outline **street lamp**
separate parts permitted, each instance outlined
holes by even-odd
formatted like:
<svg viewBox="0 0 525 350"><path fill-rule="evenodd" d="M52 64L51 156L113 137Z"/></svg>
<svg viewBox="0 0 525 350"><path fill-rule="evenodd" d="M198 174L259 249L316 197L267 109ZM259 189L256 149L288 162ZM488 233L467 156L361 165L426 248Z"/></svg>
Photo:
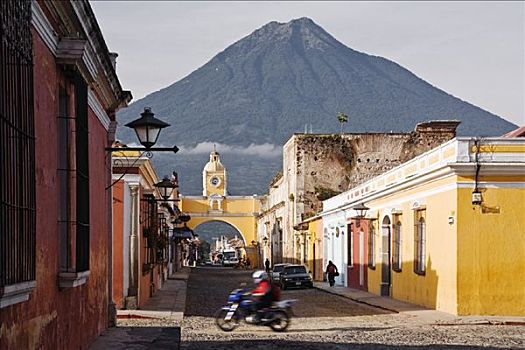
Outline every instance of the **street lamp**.
<svg viewBox="0 0 525 350"><path fill-rule="evenodd" d="M127 127L133 128L140 142L145 147L106 147L105 150L109 152L120 152L125 158L129 158L125 154L126 151L137 151L142 152L139 157L144 155L148 158L152 158L152 152L170 152L177 153L180 149L175 145L172 147L153 147L157 141L161 130L162 129L171 125L154 117L154 113L152 112L150 107L145 107L143 113L141 113L141 117L125 125ZM126 175L128 170L126 170L118 179L106 187L106 190L108 190L122 179Z"/></svg>
<svg viewBox="0 0 525 350"><path fill-rule="evenodd" d="M167 201L172 194L173 190L177 187L166 175L161 182L155 184L154 187L158 188L160 192L161 196L164 200L165 201Z"/></svg>
<svg viewBox="0 0 525 350"><path fill-rule="evenodd" d="M177 146L169 147L159 147L155 148L153 147L156 143L160 134L160 130L171 125L154 117L154 113L151 111L151 107L145 107L144 112L140 114L141 117L125 125L127 127L134 129L139 141L145 148L137 147L109 147L105 149L110 152L119 151L144 151L148 152L157 151L155 152L164 151L170 151L175 153L179 150Z"/></svg>
<svg viewBox="0 0 525 350"><path fill-rule="evenodd" d="M142 145L147 149L149 149L157 142L161 129L171 125L164 122L154 117L154 112L153 114L150 107L145 107L143 113L141 113L141 117L125 125L127 127L134 129L139 140Z"/></svg>
<svg viewBox="0 0 525 350"><path fill-rule="evenodd" d="M362 201L361 203L352 207L353 210L355 210L357 215L354 217L357 219L356 222L356 226L359 227L360 225L360 220L366 217L366 215L367 211L371 208L366 207Z"/></svg>

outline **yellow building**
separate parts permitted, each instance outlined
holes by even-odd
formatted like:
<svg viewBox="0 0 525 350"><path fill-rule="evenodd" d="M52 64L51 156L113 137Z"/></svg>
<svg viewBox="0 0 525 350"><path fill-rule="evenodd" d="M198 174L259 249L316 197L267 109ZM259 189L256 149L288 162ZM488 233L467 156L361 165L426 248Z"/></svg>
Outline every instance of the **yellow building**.
<svg viewBox="0 0 525 350"><path fill-rule="evenodd" d="M220 160L219 152L213 151L210 155L210 160L205 166L203 172L203 196L181 196L180 210L190 215L191 219L188 223L189 228L194 229L203 223L213 221L221 221L229 224L237 230L241 235L244 243L246 254L250 259L253 264L261 265L260 243L257 239L256 231L256 216L260 210L260 200L256 195L248 196L232 196L228 195L227 187L228 183L227 176L227 172Z"/></svg>
<svg viewBox="0 0 525 350"><path fill-rule="evenodd" d="M345 256L348 280L343 284L353 286L352 271L359 267L358 260L364 267L367 291L459 315L494 315L525 316L525 140L518 138L495 138L479 139L457 138L438 147L361 185L324 202L323 223L327 236L338 220L348 226L348 232L354 231L356 212L351 208L363 202L369 209L364 227L365 240L359 240L360 247L351 246L356 240L346 239L342 252L353 252L351 257Z"/></svg>

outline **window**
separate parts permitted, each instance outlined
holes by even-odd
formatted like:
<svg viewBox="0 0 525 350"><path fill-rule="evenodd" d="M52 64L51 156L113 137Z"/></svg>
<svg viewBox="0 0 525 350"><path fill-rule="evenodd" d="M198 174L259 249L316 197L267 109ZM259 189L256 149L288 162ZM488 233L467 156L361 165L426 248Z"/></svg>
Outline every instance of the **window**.
<svg viewBox="0 0 525 350"><path fill-rule="evenodd" d="M76 272L89 271L90 231L90 205L89 166L89 144L88 121L88 94L87 85L79 73L76 73L74 79L76 116L75 117L75 130L76 148L75 152L76 172L76 266Z"/></svg>
<svg viewBox="0 0 525 350"><path fill-rule="evenodd" d="M78 71L73 73L64 71L58 89L58 167L57 171L59 204L58 210L59 248L59 261L60 265L59 284L61 288L77 287L86 283L90 268L90 196L89 173L89 141L88 118L88 86Z"/></svg>
<svg viewBox="0 0 525 350"><path fill-rule="evenodd" d="M67 271L72 264L71 261L72 257L71 250L71 220L70 216L71 204L70 178L72 170L70 159L70 153L71 146L70 142L71 134L69 111L69 101L70 97L66 87L61 86L59 89L59 96L58 135L58 177L59 205L59 222L60 248L59 253L60 267L61 271Z"/></svg>
<svg viewBox="0 0 525 350"><path fill-rule="evenodd" d="M393 231L394 229L393 242L392 267L393 270L397 272L401 272L402 268L402 258L401 254L402 238L401 234L402 228L401 219L401 215L394 215L393 220L394 224Z"/></svg>
<svg viewBox="0 0 525 350"><path fill-rule="evenodd" d="M35 138L33 104L33 59L31 25L31 1L9 1L3 3L0 18L2 25L0 32L0 299L2 307L28 300L30 291L35 287L36 229Z"/></svg>
<svg viewBox="0 0 525 350"><path fill-rule="evenodd" d="M158 230L159 230L158 222L159 218L157 207L154 196L151 194L145 194L143 199L141 201L141 212L140 216L142 231L142 236L144 240L143 249L142 251L143 261L142 271L144 275L149 273L156 261L157 256L156 251L159 234Z"/></svg>
<svg viewBox="0 0 525 350"><path fill-rule="evenodd" d="M376 264L375 253L375 246L376 234L374 222L370 222L369 228L368 245L368 267L372 269L375 269Z"/></svg>
<svg viewBox="0 0 525 350"><path fill-rule="evenodd" d="M423 208L423 210L416 210L414 213L414 224L415 246L414 271L418 274L424 275L426 268L425 264L426 256L426 212Z"/></svg>

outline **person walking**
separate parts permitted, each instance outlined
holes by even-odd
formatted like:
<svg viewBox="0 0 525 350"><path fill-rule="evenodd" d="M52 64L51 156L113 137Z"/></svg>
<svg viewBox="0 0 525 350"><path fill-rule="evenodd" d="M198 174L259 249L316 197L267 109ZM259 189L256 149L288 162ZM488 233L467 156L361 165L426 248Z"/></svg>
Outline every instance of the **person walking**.
<svg viewBox="0 0 525 350"><path fill-rule="evenodd" d="M329 283L330 287L333 287L335 284L335 277L338 276L339 276L338 270L335 264L330 260L326 269L327 278Z"/></svg>
<svg viewBox="0 0 525 350"><path fill-rule="evenodd" d="M270 262L268 258L266 258L265 263L265 269L266 273L269 273L270 271Z"/></svg>

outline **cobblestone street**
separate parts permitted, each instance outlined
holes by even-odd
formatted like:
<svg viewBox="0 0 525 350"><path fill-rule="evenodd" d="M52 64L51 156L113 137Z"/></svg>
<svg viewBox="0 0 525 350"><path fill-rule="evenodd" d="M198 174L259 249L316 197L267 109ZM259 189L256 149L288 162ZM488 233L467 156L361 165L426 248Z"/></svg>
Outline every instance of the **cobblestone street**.
<svg viewBox="0 0 525 350"><path fill-rule="evenodd" d="M299 299L294 308L295 316L287 333L275 333L266 327L249 326L244 323L231 333L222 332L214 325L213 314L225 302L230 291L237 287L240 282L250 282L250 271L242 271L218 268L199 268L192 271L188 284L186 310L182 328L181 349L188 349L310 349L413 349L422 348L443 349L502 348L525 349L525 335L523 326L471 325L443 325L427 324L413 316L391 313L361 304L314 289L282 291L282 299Z"/></svg>

